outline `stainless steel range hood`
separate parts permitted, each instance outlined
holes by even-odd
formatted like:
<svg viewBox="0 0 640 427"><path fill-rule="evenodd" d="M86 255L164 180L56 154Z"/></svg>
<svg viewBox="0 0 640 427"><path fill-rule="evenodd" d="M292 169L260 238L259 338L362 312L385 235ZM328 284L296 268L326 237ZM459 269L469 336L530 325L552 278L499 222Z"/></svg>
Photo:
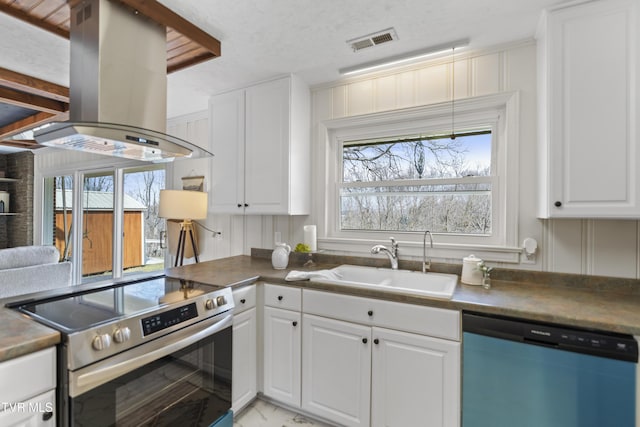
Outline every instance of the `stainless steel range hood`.
<svg viewBox="0 0 640 427"><path fill-rule="evenodd" d="M186 141L166 134L166 28L118 3L107 0L87 0L74 3L71 9L70 40L71 47L70 100L70 121L59 122L35 132L35 140L43 145L154 162L164 162L179 158L191 158L213 156L210 152Z"/></svg>

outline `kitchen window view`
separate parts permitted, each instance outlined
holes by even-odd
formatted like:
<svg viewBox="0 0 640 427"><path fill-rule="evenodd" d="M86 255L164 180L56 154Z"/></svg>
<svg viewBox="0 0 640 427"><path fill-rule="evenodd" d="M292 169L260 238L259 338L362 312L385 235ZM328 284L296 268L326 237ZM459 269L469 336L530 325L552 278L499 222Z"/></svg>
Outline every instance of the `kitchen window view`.
<svg viewBox="0 0 640 427"><path fill-rule="evenodd" d="M342 145L342 175L339 194L340 229L344 231L397 231L406 232L430 230L438 233L491 235L492 231L492 155L492 132L484 128L456 135L454 139L447 135L420 135L359 141L345 141Z"/></svg>
<svg viewBox="0 0 640 427"><path fill-rule="evenodd" d="M73 260L73 242L82 239L82 253L80 266L82 282L100 281L123 275L148 273L164 270L164 251L161 246L161 233L164 228L164 221L158 217L159 191L164 188L165 172L162 166L147 166L124 170L121 184L116 187L115 171L84 173L81 194L74 194L74 178L71 174L45 178L44 231L43 236L60 251L61 261ZM122 237L122 251L118 251L120 259L114 259L114 228ZM74 227L74 197L80 197L80 228ZM116 199L122 193L122 208L116 208ZM121 212L121 220L115 216ZM114 272L114 266L121 267Z"/></svg>

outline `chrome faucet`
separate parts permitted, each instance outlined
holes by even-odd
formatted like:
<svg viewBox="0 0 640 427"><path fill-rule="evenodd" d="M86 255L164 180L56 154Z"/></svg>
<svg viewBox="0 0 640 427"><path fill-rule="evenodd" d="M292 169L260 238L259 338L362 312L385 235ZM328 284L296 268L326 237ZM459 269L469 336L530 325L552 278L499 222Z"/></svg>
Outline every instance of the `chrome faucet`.
<svg viewBox="0 0 640 427"><path fill-rule="evenodd" d="M392 270L398 270L398 244L394 238L395 237L391 237L391 251L383 245L376 245L371 248L371 254L377 254L381 252L385 253L388 257L390 261Z"/></svg>
<svg viewBox="0 0 640 427"><path fill-rule="evenodd" d="M430 241L430 248L433 249L433 240L432 235L430 231L426 231L424 232L423 241L423 255L422 272L425 273L431 268L431 259L427 260L426 255L426 238L428 234Z"/></svg>

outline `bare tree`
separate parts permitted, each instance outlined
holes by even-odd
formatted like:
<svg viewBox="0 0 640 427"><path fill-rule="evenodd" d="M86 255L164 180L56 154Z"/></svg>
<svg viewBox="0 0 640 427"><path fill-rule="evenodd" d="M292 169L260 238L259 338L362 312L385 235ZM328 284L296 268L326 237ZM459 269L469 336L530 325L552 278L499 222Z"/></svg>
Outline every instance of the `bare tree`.
<svg viewBox="0 0 640 427"><path fill-rule="evenodd" d="M488 233L491 229L491 202L488 184L474 182L447 185L434 183L433 179L446 178L457 179L470 176L490 176L490 165L481 164L471 165L468 159L468 148L463 138L441 138L437 139L420 139L345 146L343 150L343 182L348 183L372 183L369 187L343 187L341 201L341 227L349 229L394 230L404 231L429 229L445 232ZM429 184L408 187L400 185L402 180L415 180L430 179ZM393 185L377 183L381 181L394 181Z"/></svg>

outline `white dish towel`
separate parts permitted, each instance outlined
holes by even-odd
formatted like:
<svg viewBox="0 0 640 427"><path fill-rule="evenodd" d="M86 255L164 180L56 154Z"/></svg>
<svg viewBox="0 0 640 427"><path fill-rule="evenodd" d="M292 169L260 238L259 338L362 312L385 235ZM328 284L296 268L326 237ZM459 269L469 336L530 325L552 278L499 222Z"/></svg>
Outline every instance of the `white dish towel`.
<svg viewBox="0 0 640 427"><path fill-rule="evenodd" d="M341 275L331 270L304 271L291 270L284 279L287 281L294 281L315 279L336 280L341 280Z"/></svg>

